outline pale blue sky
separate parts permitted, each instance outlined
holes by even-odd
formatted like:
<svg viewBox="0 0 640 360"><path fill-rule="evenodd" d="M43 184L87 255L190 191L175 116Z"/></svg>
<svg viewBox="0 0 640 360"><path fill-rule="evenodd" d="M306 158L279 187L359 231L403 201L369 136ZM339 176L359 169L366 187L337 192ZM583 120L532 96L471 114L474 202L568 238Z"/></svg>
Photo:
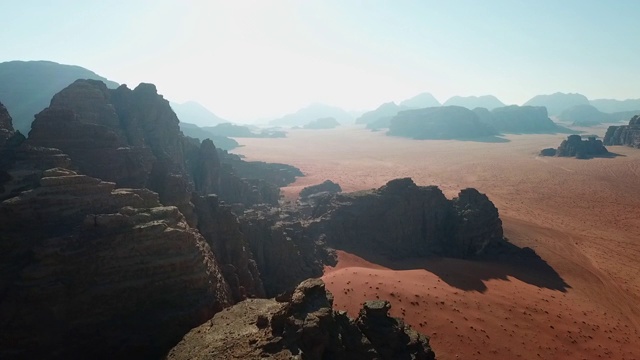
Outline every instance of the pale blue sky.
<svg viewBox="0 0 640 360"><path fill-rule="evenodd" d="M225 1L175 1L0 0L3 23L0 33L0 60L48 60L86 67L105 77L132 87L143 81L155 83L164 97L177 102L192 100L200 102L222 117L237 121L275 117L317 101L351 109L371 109L386 101L399 101L425 91L430 92L442 102L454 95L463 96L493 94L506 103L521 104L535 95L557 92L580 92L590 98L640 98L640 0L597 1L557 0L377 1L373 0Z"/></svg>

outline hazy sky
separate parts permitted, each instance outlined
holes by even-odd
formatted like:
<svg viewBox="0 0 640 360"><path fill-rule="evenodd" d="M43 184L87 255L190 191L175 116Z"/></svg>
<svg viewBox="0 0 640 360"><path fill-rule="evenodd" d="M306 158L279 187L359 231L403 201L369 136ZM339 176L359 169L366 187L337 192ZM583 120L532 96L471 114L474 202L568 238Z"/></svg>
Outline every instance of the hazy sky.
<svg viewBox="0 0 640 360"><path fill-rule="evenodd" d="M591 98L640 98L640 1L636 0L449 0L433 1L317 0L279 1L273 0L175 1L1 0L2 28L0 32L0 60L48 60L86 67L107 78L134 87L140 82L153 82L167 99L180 102L194 99L226 119L238 121L275 117L317 101L351 109L371 109L386 101L399 101L425 91L431 92L441 102L454 95L476 95L493 94L506 103L521 104L535 95L557 92L580 92Z"/></svg>

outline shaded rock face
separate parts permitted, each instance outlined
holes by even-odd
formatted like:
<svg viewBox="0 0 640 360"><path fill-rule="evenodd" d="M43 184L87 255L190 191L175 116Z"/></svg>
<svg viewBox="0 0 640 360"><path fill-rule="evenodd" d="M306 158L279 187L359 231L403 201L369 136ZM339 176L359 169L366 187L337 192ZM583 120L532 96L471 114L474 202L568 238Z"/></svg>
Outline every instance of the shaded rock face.
<svg viewBox="0 0 640 360"><path fill-rule="evenodd" d="M4 264L0 271L0 357L37 358L144 358L160 356L187 331L231 303L231 294L211 251L203 237L186 223L185 219L176 207L161 207L157 194L145 189L116 189L114 183L106 182L65 169L56 168L43 171L37 188L22 193L0 203L0 247L0 263Z"/></svg>
<svg viewBox="0 0 640 360"><path fill-rule="evenodd" d="M234 302L238 302L250 297L265 297L265 292L258 268L245 236L241 231L240 224L237 218L231 211L230 206L221 205L216 195L211 194L206 196L196 196L193 200L199 220L198 229L212 249L221 268L225 279L230 286Z"/></svg>
<svg viewBox="0 0 640 360"><path fill-rule="evenodd" d="M604 145L621 145L640 148L640 115L636 115L630 120L628 125L618 126L611 126L608 128L603 141Z"/></svg>
<svg viewBox="0 0 640 360"><path fill-rule="evenodd" d="M557 152L558 151L554 148L546 148L540 151L540 156L556 156Z"/></svg>
<svg viewBox="0 0 640 360"><path fill-rule="evenodd" d="M570 135L567 139L562 141L562 142L556 151L555 156L566 157L575 157L580 159L584 159L601 156L606 156L610 154L601 140L598 140L594 137L590 137L586 140L582 140L581 135Z"/></svg>
<svg viewBox="0 0 640 360"><path fill-rule="evenodd" d="M301 283L286 302L280 303L273 300L248 300L218 314L207 324L193 330L168 354L167 359L182 359L263 358L286 359L296 358L311 359L436 359L429 345L429 339L413 330L401 320L389 317L388 312L390 305L387 301L373 301L365 303L357 319L352 321L344 312L332 311L333 297L320 279L310 279Z"/></svg>
<svg viewBox="0 0 640 360"><path fill-rule="evenodd" d="M389 128L388 135L407 137L417 139L469 139L487 137L497 134L494 129L480 122L478 116L473 112L463 107L455 106L445 106L441 107L401 111L391 119Z"/></svg>
<svg viewBox="0 0 640 360"><path fill-rule="evenodd" d="M455 257L471 257L482 254L483 249L490 243L503 241L502 225L498 215L498 211L487 197L473 189L463 189L455 200L448 200L437 186L418 187L410 178L392 180L377 190L335 195L324 198L313 210L308 226L307 234L320 238L331 246L356 252L387 256L393 258L401 258L440 254Z"/></svg>

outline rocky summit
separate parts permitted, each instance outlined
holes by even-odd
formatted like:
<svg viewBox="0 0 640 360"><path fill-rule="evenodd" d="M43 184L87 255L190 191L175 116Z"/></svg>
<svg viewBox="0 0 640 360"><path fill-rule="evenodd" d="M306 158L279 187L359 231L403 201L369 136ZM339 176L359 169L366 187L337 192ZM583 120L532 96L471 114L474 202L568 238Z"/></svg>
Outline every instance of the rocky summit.
<svg viewBox="0 0 640 360"><path fill-rule="evenodd" d="M638 148L640 148L640 115L636 115L630 120L628 125L616 126L611 126L608 128L603 141L604 145L623 145Z"/></svg>
<svg viewBox="0 0 640 360"><path fill-rule="evenodd" d="M550 148L544 149L539 154L543 156L574 157L580 159L587 159L595 157L602 157L611 156L611 155L604 145L602 141L597 139L593 135L586 140L582 140L581 135L570 135L565 141L564 139L557 149Z"/></svg>
<svg viewBox="0 0 640 360"><path fill-rule="evenodd" d="M333 310L333 296L326 290L323 282L318 279L310 279L303 282L295 289L290 297L281 301L262 299L249 299L219 313L208 322L192 330L182 340L168 355L166 359L257 359L261 358L286 359L436 359L429 345L429 339L413 330L400 319L390 317L388 313L390 306L389 302L381 300L365 302L358 318L353 320L343 312Z"/></svg>

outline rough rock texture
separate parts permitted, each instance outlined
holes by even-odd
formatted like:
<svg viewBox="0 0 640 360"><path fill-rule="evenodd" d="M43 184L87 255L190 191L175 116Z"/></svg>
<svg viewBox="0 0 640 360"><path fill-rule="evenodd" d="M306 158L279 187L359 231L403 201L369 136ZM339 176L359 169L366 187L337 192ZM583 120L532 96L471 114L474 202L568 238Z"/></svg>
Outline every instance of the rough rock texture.
<svg viewBox="0 0 640 360"><path fill-rule="evenodd" d="M37 187L0 203L0 247L0 357L35 358L145 358L158 356L174 344L188 329L201 323L231 302L230 290L224 281L210 248L200 234L189 226L177 208L160 206L157 194L145 189L115 189L115 184L79 174L67 169L56 168L44 171Z"/></svg>
<svg viewBox="0 0 640 360"><path fill-rule="evenodd" d="M333 296L326 290L323 282L318 279L309 279L300 284L295 290L288 302L280 303L273 300L247 300L214 316L211 321L189 332L177 346L168 354L167 359L258 359L262 358L285 359L436 359L429 345L429 339L413 330L401 320L389 317L388 312L390 305L387 301L371 301L366 303L355 321L349 318L345 313L332 310Z"/></svg>
<svg viewBox="0 0 640 360"><path fill-rule="evenodd" d="M342 192L342 190L339 184L335 183L330 180L323 181L323 183L306 187L301 190L299 194L300 198L307 198L316 194L323 193L332 194Z"/></svg>
<svg viewBox="0 0 640 360"><path fill-rule="evenodd" d="M540 151L540 156L556 156L557 152L557 149L553 148L546 148Z"/></svg>
<svg viewBox="0 0 640 360"><path fill-rule="evenodd" d="M496 130L485 124L481 123L477 115L473 112L463 107L455 106L438 107L412 110L408 110L400 112L390 120L388 135L407 137L417 139L470 139L488 137L497 134Z"/></svg>
<svg viewBox="0 0 640 360"><path fill-rule="evenodd" d="M337 194L322 199L314 209L308 224L306 233L310 236L321 239L331 246L356 252L398 258L422 256L433 254L441 254L454 257L470 257L481 254L484 248L490 243L503 241L502 225L498 215L498 211L487 197L473 189L462 190L458 198L453 200L448 200L437 186L418 186L409 178L392 180L377 190Z"/></svg>
<svg viewBox="0 0 640 360"><path fill-rule="evenodd" d="M604 145L623 145L638 148L640 148L640 115L636 115L630 120L628 125L618 126L611 126L608 128L603 141Z"/></svg>
<svg viewBox="0 0 640 360"><path fill-rule="evenodd" d="M582 140L581 135L570 135L567 139L563 141L557 149L555 155L561 157L575 157L580 159L584 159L601 156L607 156L610 154L601 140L598 140L594 137L590 137L586 140Z"/></svg>
<svg viewBox="0 0 640 360"><path fill-rule="evenodd" d="M220 150L218 153L221 163L226 164L232 167L236 176L246 179L259 179L282 188L296 181L296 177L305 176L298 168L287 164L275 163L268 163L260 161L244 161L239 155L233 154Z"/></svg>

